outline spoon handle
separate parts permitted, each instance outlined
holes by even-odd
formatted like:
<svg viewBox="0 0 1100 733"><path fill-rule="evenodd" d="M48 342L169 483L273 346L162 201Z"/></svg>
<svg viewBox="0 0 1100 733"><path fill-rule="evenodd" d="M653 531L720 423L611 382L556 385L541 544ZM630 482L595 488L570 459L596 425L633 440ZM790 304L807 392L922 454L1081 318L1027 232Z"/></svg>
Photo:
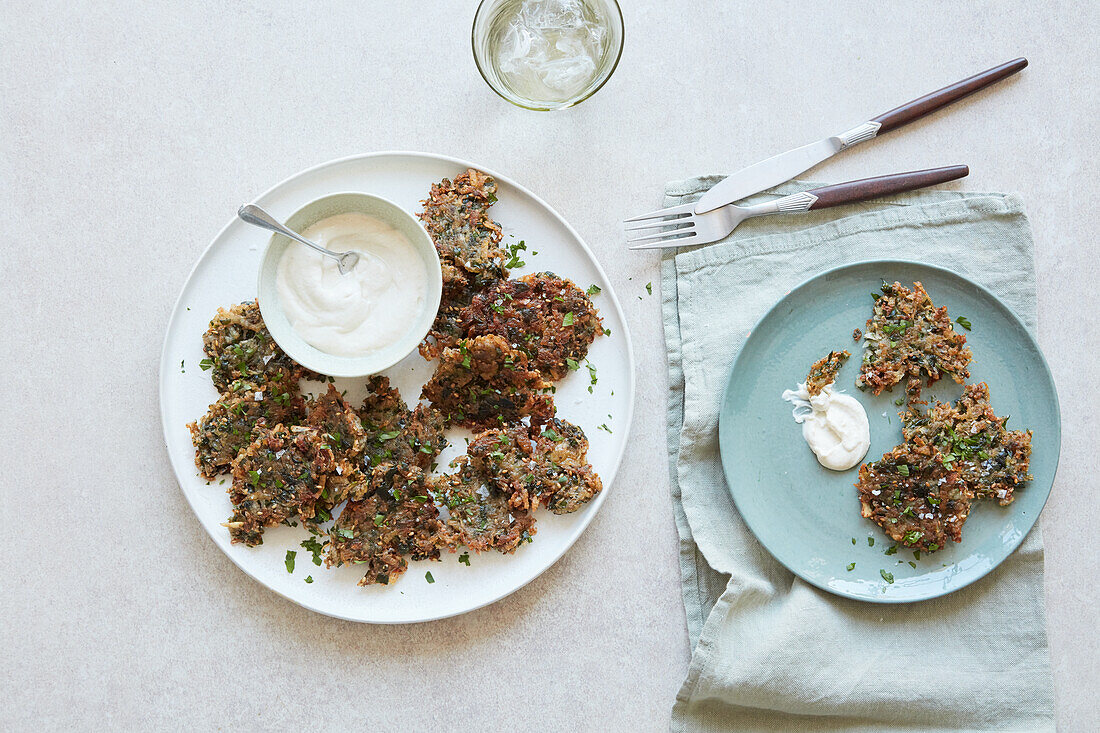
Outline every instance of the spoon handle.
<svg viewBox="0 0 1100 733"><path fill-rule="evenodd" d="M259 207L251 204L240 206L238 213L239 218L248 223L273 232L281 234L310 247L328 256L337 258L340 256L335 254L284 226L265 211Z"/></svg>

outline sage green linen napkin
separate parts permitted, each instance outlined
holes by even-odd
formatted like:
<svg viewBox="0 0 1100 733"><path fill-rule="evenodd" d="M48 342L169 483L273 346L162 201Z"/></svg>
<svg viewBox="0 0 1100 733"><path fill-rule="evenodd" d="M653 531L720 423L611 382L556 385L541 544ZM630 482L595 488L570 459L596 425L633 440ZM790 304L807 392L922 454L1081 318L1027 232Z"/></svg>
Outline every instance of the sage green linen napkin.
<svg viewBox="0 0 1100 733"><path fill-rule="evenodd" d="M1042 541L1038 526L999 568L974 584L942 598L898 606L870 604L837 597L801 581L772 558L743 523L728 493L718 455L717 424L719 405L728 370L747 333L772 304L805 279L842 264L870 259L909 259L949 268L986 286L1014 310L1033 333L1037 324L1033 246L1027 218L1017 195L933 191L801 215L764 217L744 223L734 239L663 257L662 300L669 369L668 448L689 636L693 649L689 671L672 711L672 729L686 731L864 730L868 731L1053 730L1053 692L1044 618ZM666 206L692 201L722 177L705 177L667 184ZM752 198L755 202L814 186L793 181Z"/></svg>

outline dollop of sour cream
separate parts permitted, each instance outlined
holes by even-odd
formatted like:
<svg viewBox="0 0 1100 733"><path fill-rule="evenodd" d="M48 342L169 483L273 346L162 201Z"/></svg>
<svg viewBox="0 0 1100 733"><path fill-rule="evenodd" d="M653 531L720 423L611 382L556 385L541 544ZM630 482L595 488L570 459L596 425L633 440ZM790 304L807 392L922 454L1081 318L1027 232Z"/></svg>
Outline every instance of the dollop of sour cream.
<svg viewBox="0 0 1100 733"><path fill-rule="evenodd" d="M860 463L867 452L870 444L869 425L865 410L859 402L849 395L833 390L832 386L826 386L818 395L810 396L805 384L799 384L797 390L785 390L781 397L795 406L792 413L796 422L801 424L804 438L822 466L835 471L847 470Z"/></svg>
<svg viewBox="0 0 1100 733"><path fill-rule="evenodd" d="M341 275L336 261L303 245L295 244L287 247L278 264L276 283L278 294L291 326L307 343L328 354L353 357L365 356L386 348L401 339L415 322L425 306L427 285L426 266L406 236L381 220L361 213L346 213L324 218L302 232L303 236L332 251L341 252L353 250L361 255L357 264L348 274Z"/></svg>

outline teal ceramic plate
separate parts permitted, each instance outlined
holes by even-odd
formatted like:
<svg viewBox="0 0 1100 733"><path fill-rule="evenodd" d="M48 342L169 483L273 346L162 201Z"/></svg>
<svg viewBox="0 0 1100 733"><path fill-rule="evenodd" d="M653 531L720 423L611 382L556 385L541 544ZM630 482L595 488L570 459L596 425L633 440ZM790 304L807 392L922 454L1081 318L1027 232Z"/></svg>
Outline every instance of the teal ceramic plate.
<svg viewBox="0 0 1100 733"><path fill-rule="evenodd" d="M779 301L754 328L731 369L720 413L719 440L724 471L737 508L760 542L786 567L807 582L838 595L879 603L913 602L948 594L986 575L1016 549L1038 518L1052 486L1060 450L1060 416L1055 386L1040 349L1018 318L989 291L947 270L912 262L878 261L840 267L808 280ZM852 339L853 328L864 328L872 307L871 292L878 292L882 279L908 284L920 280L937 305L946 305L952 318L964 315L973 326L966 339L974 354L970 381L989 383L992 405L998 415L1010 415L1009 428L1033 430L1032 481L1016 492L1016 501L1004 508L991 501L976 502L964 527L962 542L916 558L908 548L885 554L895 544L873 523L862 518L855 484L858 467L842 473L822 468L804 441L781 392L804 381L810 365L830 351L847 349L854 354L839 374L835 387L854 396L867 410L872 440L866 460L874 460L901 442L901 426L895 402L903 390L876 396L854 389L863 346ZM922 395L955 400L962 388L945 378Z"/></svg>

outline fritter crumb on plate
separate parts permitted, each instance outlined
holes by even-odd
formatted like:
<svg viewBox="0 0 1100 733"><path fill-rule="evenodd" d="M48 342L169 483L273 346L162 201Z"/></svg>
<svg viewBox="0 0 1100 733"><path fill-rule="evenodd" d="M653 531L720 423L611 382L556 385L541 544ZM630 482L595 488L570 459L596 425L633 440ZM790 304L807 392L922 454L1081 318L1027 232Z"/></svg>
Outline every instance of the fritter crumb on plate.
<svg viewBox="0 0 1100 733"><path fill-rule="evenodd" d="M257 427L253 441L232 463L232 484L228 492L235 511L226 525L234 542L242 542L250 546L262 544L263 528L275 526L296 516L309 521L314 515L315 506L323 493L327 477L336 469L336 461L328 442L316 428L277 425L271 428Z"/></svg>
<svg viewBox="0 0 1100 733"><path fill-rule="evenodd" d="M476 294L494 282L507 277L506 255L499 245L502 235L500 225L488 217L488 209L496 200L497 183L490 177L474 169L469 169L451 181L447 179L433 185L419 217L434 242L441 261L443 276L442 299L435 323L420 348L422 355L429 359L435 358L443 348L452 344L462 336L457 325L459 313Z"/></svg>
<svg viewBox="0 0 1100 733"><path fill-rule="evenodd" d="M904 433L907 443L920 439L936 447L940 463L959 474L978 498L995 498L1002 507L1014 501L1014 492L1023 483L1031 479L1029 472L1032 431L1008 431L1005 426L1008 418L998 418L992 408L988 385L984 382L966 387L962 396L954 403L935 402L924 414L913 410L904 414Z"/></svg>
<svg viewBox="0 0 1100 733"><path fill-rule="evenodd" d="M877 461L862 465L859 471L858 487L862 516L875 522L895 541L907 547L933 552L944 547L948 539L959 543L963 524L969 514L973 494L957 472L946 469L935 457L935 447L917 437L913 442L900 445Z"/></svg>
<svg viewBox="0 0 1100 733"><path fill-rule="evenodd" d="M595 338L602 332L601 320L589 297L571 281L548 272L525 275L517 280L502 280L489 289L475 296L469 306L460 313L459 331L469 338L489 334L499 335L528 356L531 368L538 370L550 381L560 380L571 370L577 369Z"/></svg>
<svg viewBox="0 0 1100 733"><path fill-rule="evenodd" d="M498 335L486 335L459 342L454 348L443 349L436 372L423 388L422 396L441 412L448 423L473 428L484 428L517 422L525 417L530 417L533 423L540 423L552 418L555 410L552 396L539 393L550 386L538 372L529 368L526 355L510 346Z"/></svg>
<svg viewBox="0 0 1100 733"><path fill-rule="evenodd" d="M468 446L466 459L471 469L507 499L509 507L523 511L532 511L541 503L546 504L556 515L575 512L602 490L602 482L587 461L588 442L581 428L556 418L541 430L520 425L502 429L489 430L478 435Z"/></svg>
<svg viewBox="0 0 1100 733"><path fill-rule="evenodd" d="M407 569L409 555L413 560L438 559L445 540L438 510L433 500L428 477L417 467L382 464L372 470L367 489L362 497L348 502L330 530L326 565L365 564L365 574L358 585L389 584Z"/></svg>
<svg viewBox="0 0 1100 733"><path fill-rule="evenodd" d="M216 388L223 393L232 390L241 384L260 385L268 383L296 384L300 378L312 378L317 376L294 361L277 345L264 324L257 301L253 300L234 305L228 311L220 307L203 336L203 348L208 358L202 362L202 368L211 370L211 378Z"/></svg>
<svg viewBox="0 0 1100 733"><path fill-rule="evenodd" d="M833 351L812 365L806 380L807 391L810 396L815 396L821 393L824 388L834 383L837 375L843 365L850 356L850 352L846 350L839 352Z"/></svg>
<svg viewBox="0 0 1100 733"><path fill-rule="evenodd" d="M911 401L919 399L923 375L929 387L945 374L961 385L969 376L968 364L973 356L966 345L966 337L953 329L946 307L936 307L919 281L915 282L912 291L897 282L890 284L883 282L881 296L875 294L872 318L867 321L867 329L864 335L865 349L860 373L855 385L861 389L870 388L875 395L904 381Z"/></svg>
<svg viewBox="0 0 1100 733"><path fill-rule="evenodd" d="M199 420L188 425L196 451L195 461L201 475L210 480L227 471L239 452L251 443L253 430L257 424L272 426L279 424L290 425L299 423L305 415L304 402L295 383L272 382L260 387L249 386L239 391L223 394Z"/></svg>
<svg viewBox="0 0 1100 733"><path fill-rule="evenodd" d="M508 554L513 552L521 543L531 541L536 531L534 516L509 507L507 496L485 484L470 467L464 466L459 472L432 478L436 493L449 509L449 517L446 523L446 539L451 551L463 545L477 552L493 550Z"/></svg>

